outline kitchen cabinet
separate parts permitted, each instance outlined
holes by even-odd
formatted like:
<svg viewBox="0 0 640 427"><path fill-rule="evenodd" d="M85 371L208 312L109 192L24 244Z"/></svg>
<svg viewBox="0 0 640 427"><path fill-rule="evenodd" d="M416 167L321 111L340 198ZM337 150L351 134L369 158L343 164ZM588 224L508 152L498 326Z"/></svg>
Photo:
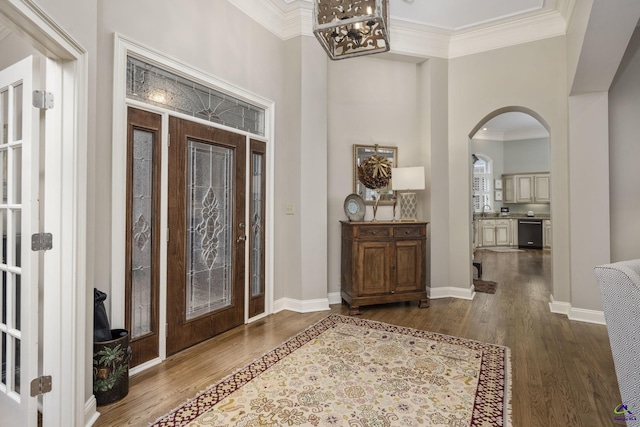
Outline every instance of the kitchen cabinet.
<svg viewBox="0 0 640 427"><path fill-rule="evenodd" d="M508 176L503 176L503 203L516 203L515 194L515 176L510 175Z"/></svg>
<svg viewBox="0 0 640 427"><path fill-rule="evenodd" d="M543 223L543 247L546 248L551 248L551 221L549 220L544 220Z"/></svg>
<svg viewBox="0 0 640 427"><path fill-rule="evenodd" d="M534 187L535 191L534 198L536 203L550 203L550 174L544 174L542 175L534 175Z"/></svg>
<svg viewBox="0 0 640 427"><path fill-rule="evenodd" d="M530 174L511 174L503 175L503 199L504 203L550 203L550 173L532 173Z"/></svg>
<svg viewBox="0 0 640 427"><path fill-rule="evenodd" d="M480 247L505 246L511 246L517 244L517 219L478 219L477 221L476 230L478 231L477 240L477 246Z"/></svg>
<svg viewBox="0 0 640 427"><path fill-rule="evenodd" d="M515 177L516 181L516 196L515 194L516 203L534 203L534 181L533 176L529 175L519 175Z"/></svg>
<svg viewBox="0 0 640 427"><path fill-rule="evenodd" d="M429 306L426 290L426 222L407 223L377 222L350 222L342 221L341 288L342 299L350 305L350 315L360 314L359 307L367 305L418 300L420 309Z"/></svg>
<svg viewBox="0 0 640 427"><path fill-rule="evenodd" d="M496 236L495 238L496 220L480 220L481 240L481 247L493 246L497 245L496 244Z"/></svg>
<svg viewBox="0 0 640 427"><path fill-rule="evenodd" d="M510 220L496 220L495 233L495 242L496 246L507 246L511 244Z"/></svg>

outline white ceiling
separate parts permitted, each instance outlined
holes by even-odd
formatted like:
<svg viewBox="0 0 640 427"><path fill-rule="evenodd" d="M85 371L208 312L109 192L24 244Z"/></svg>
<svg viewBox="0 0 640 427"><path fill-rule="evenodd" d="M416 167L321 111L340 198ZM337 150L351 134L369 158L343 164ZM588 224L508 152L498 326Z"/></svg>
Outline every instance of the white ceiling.
<svg viewBox="0 0 640 427"><path fill-rule="evenodd" d="M556 0L422 0L390 0L389 6L391 18L406 22L415 23L429 27L454 32L480 28L498 24L509 20L520 19L554 10L556 6Z"/></svg>
<svg viewBox="0 0 640 427"><path fill-rule="evenodd" d="M475 139L479 139L500 140L504 141L543 138L549 136L547 129L535 118L527 114L519 112L507 112L499 115L488 121L474 136Z"/></svg>
<svg viewBox="0 0 640 427"><path fill-rule="evenodd" d="M421 27L436 31L452 34L494 26L499 24L556 12L564 13L566 0L389 0L389 12L392 22L400 23L415 24ZM290 11L298 7L311 8L314 0L269 0L284 10Z"/></svg>

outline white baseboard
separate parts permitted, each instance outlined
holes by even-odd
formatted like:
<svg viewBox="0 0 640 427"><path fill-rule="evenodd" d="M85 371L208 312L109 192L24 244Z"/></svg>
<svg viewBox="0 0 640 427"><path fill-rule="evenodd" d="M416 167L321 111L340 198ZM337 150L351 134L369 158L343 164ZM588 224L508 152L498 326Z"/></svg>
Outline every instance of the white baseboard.
<svg viewBox="0 0 640 427"><path fill-rule="evenodd" d="M553 313L566 315L571 320L603 325L607 325L603 311L591 310L587 309L573 308L570 303L566 302L555 301L552 294L551 297L550 295L551 301L549 304L550 310Z"/></svg>
<svg viewBox="0 0 640 427"><path fill-rule="evenodd" d="M469 300L473 300L475 296L474 286L472 285L468 288L446 287L435 287L428 288L428 295L430 299L451 298L455 298Z"/></svg>
<svg viewBox="0 0 640 427"><path fill-rule="evenodd" d="M330 305L333 304L341 304L342 302L341 292L340 291L336 292L328 293L328 300Z"/></svg>
<svg viewBox="0 0 640 427"><path fill-rule="evenodd" d="M145 370L153 366L155 366L161 363L162 359L158 357L143 363L137 366L130 369L129 372L129 376L132 376Z"/></svg>
<svg viewBox="0 0 640 427"><path fill-rule="evenodd" d="M98 418L99 418L100 414L97 410L97 403L94 395L90 395L92 396L85 402L84 411L85 427L90 427L94 425Z"/></svg>
<svg viewBox="0 0 640 427"><path fill-rule="evenodd" d="M303 313L330 310L328 298L324 298L311 300L300 300L288 298L282 298L274 301L274 313L284 310L288 310Z"/></svg>

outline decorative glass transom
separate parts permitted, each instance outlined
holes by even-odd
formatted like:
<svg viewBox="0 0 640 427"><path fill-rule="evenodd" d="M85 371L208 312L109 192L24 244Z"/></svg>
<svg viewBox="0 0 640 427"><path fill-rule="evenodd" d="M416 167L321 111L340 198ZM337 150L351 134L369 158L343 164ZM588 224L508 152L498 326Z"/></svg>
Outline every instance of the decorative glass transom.
<svg viewBox="0 0 640 427"><path fill-rule="evenodd" d="M127 60L127 97L132 99L166 108L178 112L233 128L262 136L265 134L265 110L234 97L198 83L128 55Z"/></svg>

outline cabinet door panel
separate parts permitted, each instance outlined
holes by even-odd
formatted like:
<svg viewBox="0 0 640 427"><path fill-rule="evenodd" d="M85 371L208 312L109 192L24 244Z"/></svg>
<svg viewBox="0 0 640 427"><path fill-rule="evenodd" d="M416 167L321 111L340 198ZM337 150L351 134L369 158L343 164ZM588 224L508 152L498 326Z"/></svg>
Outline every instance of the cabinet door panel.
<svg viewBox="0 0 640 427"><path fill-rule="evenodd" d="M411 291L421 290L422 265L421 258L421 241L406 241L396 243L396 292Z"/></svg>
<svg viewBox="0 0 640 427"><path fill-rule="evenodd" d="M538 176L535 176L535 201L538 203L543 203L550 202L550 182L549 175L542 175Z"/></svg>
<svg viewBox="0 0 640 427"><path fill-rule="evenodd" d="M497 225L495 231L496 245L501 246L509 245L509 225L507 224L505 225Z"/></svg>
<svg viewBox="0 0 640 427"><path fill-rule="evenodd" d="M533 177L529 175L524 175L520 176L516 176L516 202L523 203L529 203L533 202Z"/></svg>
<svg viewBox="0 0 640 427"><path fill-rule="evenodd" d="M381 294L389 291L390 287L390 265L388 260L391 259L393 248L392 244L385 242L362 242L360 245L360 250L358 254L358 271L360 276L356 280L360 295L366 295Z"/></svg>
<svg viewBox="0 0 640 427"><path fill-rule="evenodd" d="M483 225L482 228L482 246L495 246L496 243L495 238L495 225L487 226L489 225Z"/></svg>

